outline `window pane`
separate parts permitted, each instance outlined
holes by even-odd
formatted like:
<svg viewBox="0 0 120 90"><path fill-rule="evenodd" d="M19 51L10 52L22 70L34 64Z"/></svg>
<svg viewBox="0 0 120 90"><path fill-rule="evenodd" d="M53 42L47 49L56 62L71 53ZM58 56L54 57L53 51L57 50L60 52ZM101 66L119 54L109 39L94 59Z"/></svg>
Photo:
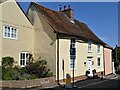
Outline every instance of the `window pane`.
<svg viewBox="0 0 120 90"><path fill-rule="evenodd" d="M98 53L100 53L100 45L98 45Z"/></svg>
<svg viewBox="0 0 120 90"><path fill-rule="evenodd" d="M26 53L26 59L30 58L29 57L28 53Z"/></svg>
<svg viewBox="0 0 120 90"><path fill-rule="evenodd" d="M20 60L20 65L22 65L22 60Z"/></svg>
<svg viewBox="0 0 120 90"><path fill-rule="evenodd" d="M16 38L16 29L14 28L12 28L11 35L12 38Z"/></svg>
<svg viewBox="0 0 120 90"><path fill-rule="evenodd" d="M23 55L22 59L25 59L25 53L23 53Z"/></svg>
<svg viewBox="0 0 120 90"><path fill-rule="evenodd" d="M23 60L23 64L21 65L25 65L25 60Z"/></svg>
<svg viewBox="0 0 120 90"><path fill-rule="evenodd" d="M88 51L91 51L92 49L92 42L90 41L88 41Z"/></svg>
<svg viewBox="0 0 120 90"><path fill-rule="evenodd" d="M22 59L22 53L20 53L20 59Z"/></svg>
<svg viewBox="0 0 120 90"><path fill-rule="evenodd" d="M7 27L5 25L4 32L4 37L7 37Z"/></svg>
<svg viewBox="0 0 120 90"><path fill-rule="evenodd" d="M8 37L10 37L10 27L8 27Z"/></svg>
<svg viewBox="0 0 120 90"><path fill-rule="evenodd" d="M98 66L100 66L100 58L98 58Z"/></svg>

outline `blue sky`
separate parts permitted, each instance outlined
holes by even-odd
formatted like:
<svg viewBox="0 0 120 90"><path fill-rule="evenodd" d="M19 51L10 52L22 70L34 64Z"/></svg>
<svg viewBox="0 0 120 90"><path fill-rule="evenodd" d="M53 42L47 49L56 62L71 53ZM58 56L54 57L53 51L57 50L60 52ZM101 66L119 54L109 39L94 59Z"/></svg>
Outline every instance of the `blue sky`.
<svg viewBox="0 0 120 90"><path fill-rule="evenodd" d="M98 37L109 45L113 47L115 47L116 44L118 44L118 3L116 2L38 2L39 4L44 6L53 10L57 10L58 12L58 8L59 4L61 4L63 8L65 4L66 6L70 5L71 5L71 6L74 11L74 18L78 20L87 24L88 26ZM30 2L21 2L18 4L20 4L22 8L26 13L26 11L28 8L30 4Z"/></svg>

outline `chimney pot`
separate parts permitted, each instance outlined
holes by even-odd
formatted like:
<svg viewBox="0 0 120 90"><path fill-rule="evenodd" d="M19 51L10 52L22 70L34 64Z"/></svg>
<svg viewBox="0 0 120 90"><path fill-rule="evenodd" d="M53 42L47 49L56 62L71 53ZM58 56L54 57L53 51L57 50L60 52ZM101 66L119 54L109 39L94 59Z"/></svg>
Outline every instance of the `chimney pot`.
<svg viewBox="0 0 120 90"><path fill-rule="evenodd" d="M68 9L71 10L71 6L69 5L68 4Z"/></svg>
<svg viewBox="0 0 120 90"><path fill-rule="evenodd" d="M59 7L59 11L62 11L62 7Z"/></svg>
<svg viewBox="0 0 120 90"><path fill-rule="evenodd" d="M66 10L66 6L64 6L64 10Z"/></svg>

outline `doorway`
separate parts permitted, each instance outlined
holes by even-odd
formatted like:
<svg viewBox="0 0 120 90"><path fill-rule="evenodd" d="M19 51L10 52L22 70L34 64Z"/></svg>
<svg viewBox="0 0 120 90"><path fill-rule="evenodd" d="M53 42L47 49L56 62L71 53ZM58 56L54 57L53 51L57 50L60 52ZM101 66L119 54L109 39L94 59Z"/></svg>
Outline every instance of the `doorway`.
<svg viewBox="0 0 120 90"><path fill-rule="evenodd" d="M93 77L92 66L92 57L89 57L88 60L88 70L90 73L89 72L88 76Z"/></svg>

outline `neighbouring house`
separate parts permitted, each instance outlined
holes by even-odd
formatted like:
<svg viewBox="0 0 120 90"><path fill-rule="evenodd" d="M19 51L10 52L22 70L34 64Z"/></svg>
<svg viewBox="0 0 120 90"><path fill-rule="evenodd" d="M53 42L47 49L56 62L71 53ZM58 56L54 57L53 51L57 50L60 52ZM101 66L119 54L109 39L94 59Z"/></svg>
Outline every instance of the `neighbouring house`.
<svg viewBox="0 0 120 90"><path fill-rule="evenodd" d="M0 16L2 15L2 17L0 17L0 23L1 23L0 26L0 62L1 64L2 57L9 56L14 57L15 61L15 65L16 64L22 67L23 66L27 64L27 59L28 61L27 57L29 53L34 53L34 29L32 25L29 21L22 9L16 1L14 0L8 1L10 0L4 0L4 2L0 3Z"/></svg>
<svg viewBox="0 0 120 90"><path fill-rule="evenodd" d="M105 70L105 75L110 74L111 72L111 49L113 49L101 40L88 28L86 24L83 23L78 21L79 20L74 19L74 13L69 4L68 8L67 9L65 5L63 11L61 7L60 6L60 11L55 11L44 7L36 3L32 2L30 5L29 9L28 7L27 15L29 19L33 25L34 29L34 55L35 58L38 58L40 55L48 60L49 66L56 76L56 80L58 81L66 78L66 74L69 73L71 76L72 78L73 68L73 62L75 63L74 68L75 79L81 79L85 78L85 74L87 70L88 71L91 73L88 75L92 76L94 76L93 75L92 71L95 69L98 75ZM105 64L105 68L104 66L104 63L107 63L109 63L108 64ZM108 65L108 69L107 66L107 65ZM104 52L105 50L105 54Z"/></svg>
<svg viewBox="0 0 120 90"><path fill-rule="evenodd" d="M114 63L112 59L112 48L106 45L105 44L104 51L104 74L107 75L114 73Z"/></svg>
<svg viewBox="0 0 120 90"><path fill-rule="evenodd" d="M104 72L105 74L106 75L111 73L111 49L113 49L101 40L89 29L87 25L79 21L74 18L74 13L69 4L68 8L64 7L64 11L60 6L60 11L55 11L44 7L36 3L32 2L29 7L26 16L22 9L19 5L15 0L12 1L14 2L8 2L7 0L3 0L5 1L0 3L0 13L2 13L2 17L0 16L0 48L0 61L2 61L2 57L7 56L11 56L15 58L16 64L22 67L26 66L29 62L29 54L32 54L35 60L36 60L40 57L45 59L48 63L48 66L52 72L56 75L56 79L57 81L62 80L66 78L66 74L69 73L72 78L73 68L73 62L75 63L74 68L75 79L85 79L86 77L85 75L87 70L90 72L89 76L93 76L93 70L97 70L96 71L99 76L101 72Z"/></svg>

